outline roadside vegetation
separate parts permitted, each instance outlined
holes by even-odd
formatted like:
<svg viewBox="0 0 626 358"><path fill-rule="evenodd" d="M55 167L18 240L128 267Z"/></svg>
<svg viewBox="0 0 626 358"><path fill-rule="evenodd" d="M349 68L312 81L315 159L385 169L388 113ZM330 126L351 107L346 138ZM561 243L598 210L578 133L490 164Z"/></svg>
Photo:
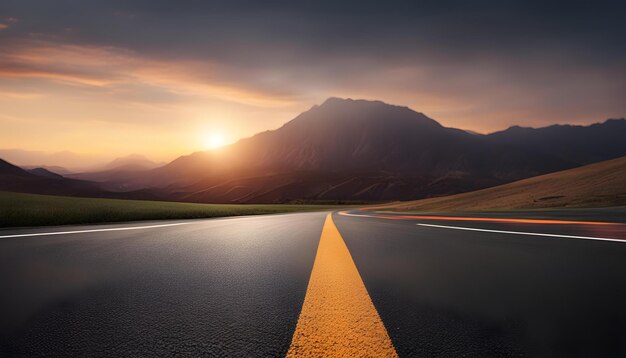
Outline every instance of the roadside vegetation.
<svg viewBox="0 0 626 358"><path fill-rule="evenodd" d="M17 193L0 191L0 227L13 227L101 223L145 220L188 219L267 214L312 211L343 208L347 206L335 205L260 204L205 204L169 202L70 197Z"/></svg>
<svg viewBox="0 0 626 358"><path fill-rule="evenodd" d="M425 199L414 201L402 202L379 206L378 209L384 210L414 212L446 212L500 210L513 210L579 208L594 208L626 206L626 156L624 157L530 178L507 184L476 191L443 197Z"/></svg>

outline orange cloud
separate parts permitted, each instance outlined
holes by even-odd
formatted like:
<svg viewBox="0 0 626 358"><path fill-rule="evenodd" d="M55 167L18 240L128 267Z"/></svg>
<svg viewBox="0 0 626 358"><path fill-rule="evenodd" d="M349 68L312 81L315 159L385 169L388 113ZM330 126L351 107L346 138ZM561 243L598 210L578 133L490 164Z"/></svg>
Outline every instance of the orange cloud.
<svg viewBox="0 0 626 358"><path fill-rule="evenodd" d="M27 100L41 97L43 95L39 93L20 92L4 91L0 90L0 96L3 97L20 100Z"/></svg>
<svg viewBox="0 0 626 358"><path fill-rule="evenodd" d="M288 96L269 93L264 89L231 82L221 76L220 66L212 63L193 61L170 62L145 58L134 52L118 48L52 44L37 42L32 42L25 46L17 47L0 56L0 77L25 78L36 78L70 84L103 87L110 87L118 85L138 85L159 88L180 96L218 99L238 103L257 106L270 107L291 105L296 102Z"/></svg>
<svg viewBox="0 0 626 358"><path fill-rule="evenodd" d="M41 40L31 40L26 43L0 48L0 106L3 116L12 120L4 120L0 140L3 146L48 151L72 150L87 153L110 156L119 156L134 152L145 153L164 161L170 160L181 154L203 149L206 136L216 132L223 133L226 142L230 142L279 125L304 109L293 97L244 82L235 83L223 65L210 62L186 61L170 61L148 58L143 54L114 47L70 45Z"/></svg>

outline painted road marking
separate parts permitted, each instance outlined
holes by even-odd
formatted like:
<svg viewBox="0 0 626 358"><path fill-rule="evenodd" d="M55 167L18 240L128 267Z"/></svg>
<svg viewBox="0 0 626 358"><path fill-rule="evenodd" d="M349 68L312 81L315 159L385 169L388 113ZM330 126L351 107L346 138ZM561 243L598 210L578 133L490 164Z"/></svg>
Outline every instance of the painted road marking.
<svg viewBox="0 0 626 358"><path fill-rule="evenodd" d="M587 221L556 220L554 219L534 219L512 218L475 217L449 216L434 216L412 215L395 216L383 215L378 215L379 218L402 220L431 220L454 221L472 221L487 222L510 223L535 224L569 225L598 225L602 226L609 225L621 225L618 223Z"/></svg>
<svg viewBox="0 0 626 358"><path fill-rule="evenodd" d="M193 222L183 222L181 223L175 223L154 225L144 226L126 227L110 228L97 229L81 230L72 231L50 232L36 233L20 234L6 235L0 236L0 239L5 238L26 237L37 236L60 235L71 234L88 233L99 232L116 231L135 230L155 228L172 226L185 225Z"/></svg>
<svg viewBox="0 0 626 358"><path fill-rule="evenodd" d="M397 354L381 319L374 306L347 247L329 214L324 225L304 302L288 353L286 357L334 357L338 356L397 357Z"/></svg>
<svg viewBox="0 0 626 358"><path fill-rule="evenodd" d="M364 214L354 214L350 213L347 211L341 211L337 213L339 214L339 215L355 217L378 217L376 216Z"/></svg>
<svg viewBox="0 0 626 358"><path fill-rule="evenodd" d="M521 235L542 236L547 237L568 238L590 240L620 242L624 243L626 240L620 239L607 238L599 237L577 236L570 235L550 234L546 233L526 232L514 231L496 230L453 226L440 225L426 224L419 223L416 225L420 226L449 229L471 231L498 233Z"/></svg>
<svg viewBox="0 0 626 358"><path fill-rule="evenodd" d="M619 223L592 221L578 221L568 220L546 219L503 218L483 217L451 216L421 215L391 215L379 212L375 212L371 215L365 214L353 214L346 211L340 211L340 215L356 217L367 217L394 220L429 220L452 221L466 221L489 222L514 223L531 224L573 225L597 225L601 226L612 225L624 225L623 223Z"/></svg>
<svg viewBox="0 0 626 358"><path fill-rule="evenodd" d="M25 237L34 236L60 235L69 234L75 234L97 232L115 231L134 230L155 228L173 226L183 225L208 222L213 223L217 222L243 220L253 218L261 218L273 215L271 214L264 215L244 215L240 216L212 218L196 219L190 221L166 224L149 225L128 227L95 229L83 230L78 230L55 232L29 233L23 234L15 234L0 236L0 239L5 238ZM294 214L284 213L283 215L296 215ZM115 224L113 223L105 223L108 224Z"/></svg>

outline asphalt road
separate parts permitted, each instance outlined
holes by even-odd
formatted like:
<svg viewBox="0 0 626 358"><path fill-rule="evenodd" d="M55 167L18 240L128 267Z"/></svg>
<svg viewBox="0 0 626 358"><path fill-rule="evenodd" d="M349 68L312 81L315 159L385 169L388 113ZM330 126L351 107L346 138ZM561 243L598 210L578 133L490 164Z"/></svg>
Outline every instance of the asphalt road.
<svg viewBox="0 0 626 358"><path fill-rule="evenodd" d="M0 356L284 356L289 350L306 297L311 303L306 310L309 320L314 320L325 291L310 299L307 288L313 272L327 273L334 256L319 257L318 247L328 213L305 213L235 218L9 230L0 231L0 345ZM626 226L536 222L464 221L451 218L380 217L354 212L352 216L333 214L334 223L350 254L358 272L349 277L357 288L359 275L383 324L398 356L482 356L581 356L626 357L626 242L596 239L626 239ZM336 241L328 241L329 250L341 250ZM5 237L35 233L45 234L40 236ZM558 236L538 236L513 232L549 234ZM333 299L344 299L350 293L342 293Z"/></svg>

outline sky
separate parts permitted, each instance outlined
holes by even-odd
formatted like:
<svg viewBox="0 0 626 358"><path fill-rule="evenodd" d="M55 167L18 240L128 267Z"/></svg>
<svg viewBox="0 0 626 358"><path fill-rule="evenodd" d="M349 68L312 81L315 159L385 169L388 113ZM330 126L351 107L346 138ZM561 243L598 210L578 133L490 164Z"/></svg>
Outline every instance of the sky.
<svg viewBox="0 0 626 358"><path fill-rule="evenodd" d="M265 130L274 129L328 97L375 99L410 107L448 126L488 133L516 125L540 127L556 123L587 124L626 116L626 50L625 1L249 1L77 0L4 0L0 2L0 149L19 149L49 153L69 151L103 159L137 152L161 162L198 150L206 150L218 142L229 143Z"/></svg>

